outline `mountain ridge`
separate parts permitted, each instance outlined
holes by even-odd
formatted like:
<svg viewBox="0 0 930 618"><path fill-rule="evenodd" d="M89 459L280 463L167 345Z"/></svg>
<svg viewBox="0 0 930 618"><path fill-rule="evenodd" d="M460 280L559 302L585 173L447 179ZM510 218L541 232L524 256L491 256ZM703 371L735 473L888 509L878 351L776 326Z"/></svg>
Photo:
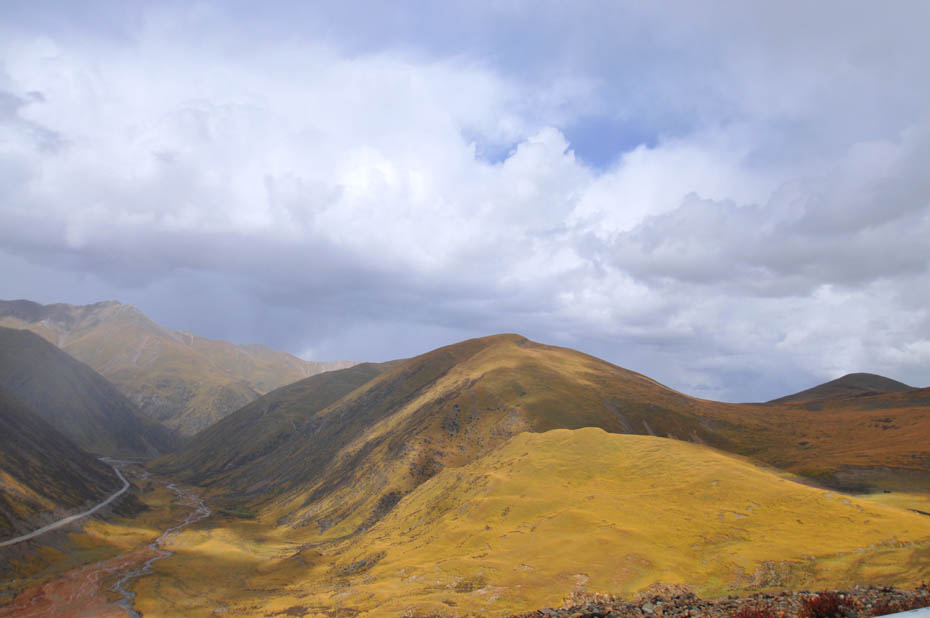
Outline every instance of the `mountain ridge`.
<svg viewBox="0 0 930 618"><path fill-rule="evenodd" d="M178 440L168 429L147 418L109 382L88 366L75 359L43 338L30 331L0 327L0 385L84 450L102 455L113 456L147 457L170 451Z"/></svg>
<svg viewBox="0 0 930 618"><path fill-rule="evenodd" d="M443 347L392 365L328 405L310 408L261 451L239 461L224 455L262 430L254 424L235 425L234 419L248 414L242 410L195 437L187 447L152 464L162 472L264 505L272 504L291 525L316 525L332 534L348 534L372 524L398 496L402 496L447 466L458 466L486 454L519 432L594 426L617 433L682 434L701 442L724 446L728 439L693 413L691 399L647 377L574 350L535 343L519 335L506 334L473 339ZM290 385L256 401L250 414L258 420L258 408L281 408Z"/></svg>
<svg viewBox="0 0 930 618"><path fill-rule="evenodd" d="M512 333L462 341L394 364L325 405L296 407L286 387L255 401L249 411L240 411L240 426L224 419L180 451L155 462L163 471L278 513L277 518L292 525L316 525L327 534L352 534L378 520L395 501L444 468L459 466L487 453L518 432L598 427L608 432L659 436L706 444L830 484L848 483L847 471L865 465L930 472L930 464L911 432L930 437L930 409L915 390L870 398L877 412L864 418L859 410L860 399L827 405L814 426L804 404L729 404L689 397L643 375L571 349L542 345ZM237 446L264 432L261 409L276 409L291 425L278 424L273 438L251 451ZM353 482L368 488L365 493L353 488Z"/></svg>

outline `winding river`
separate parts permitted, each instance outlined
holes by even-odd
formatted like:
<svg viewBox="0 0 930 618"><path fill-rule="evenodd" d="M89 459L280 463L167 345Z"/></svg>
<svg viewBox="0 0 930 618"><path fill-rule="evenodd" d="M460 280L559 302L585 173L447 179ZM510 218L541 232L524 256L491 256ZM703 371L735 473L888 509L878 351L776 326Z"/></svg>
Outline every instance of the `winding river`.
<svg viewBox="0 0 930 618"><path fill-rule="evenodd" d="M200 521L211 515L211 510L199 496L184 491L173 483L168 483L167 488L175 492L178 502L182 504L186 504L195 507L181 523L165 530L155 541L148 546L156 555L146 560L141 567L129 571L118 580L111 589L124 597L116 603L124 608L134 618L141 618L141 614L132 607L136 594L127 589L127 584L132 580L148 574L152 571L152 565L156 562L172 555L172 552L162 549L162 547L170 537L190 525Z"/></svg>

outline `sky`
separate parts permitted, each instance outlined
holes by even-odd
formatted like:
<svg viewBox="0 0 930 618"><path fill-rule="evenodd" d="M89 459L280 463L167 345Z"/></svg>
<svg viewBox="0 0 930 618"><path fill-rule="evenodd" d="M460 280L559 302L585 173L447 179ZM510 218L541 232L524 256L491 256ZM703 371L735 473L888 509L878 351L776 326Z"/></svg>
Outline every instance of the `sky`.
<svg viewBox="0 0 930 618"><path fill-rule="evenodd" d="M516 331L537 341L583 350L699 397L733 401L767 400L856 370L878 373L918 386L930 385L930 42L930 2L815 2L339 2L6 2L0 10L0 298L83 304L112 299L132 304L168 327L241 343L258 342L316 360L383 360L411 356L464 338Z"/></svg>

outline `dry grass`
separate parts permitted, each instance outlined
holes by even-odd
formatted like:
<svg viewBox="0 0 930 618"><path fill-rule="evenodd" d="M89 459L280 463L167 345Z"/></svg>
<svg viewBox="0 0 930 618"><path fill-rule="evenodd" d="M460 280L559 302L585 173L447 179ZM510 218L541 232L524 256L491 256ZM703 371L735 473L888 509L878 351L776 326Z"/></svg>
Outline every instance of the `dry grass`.
<svg viewBox="0 0 930 618"><path fill-rule="evenodd" d="M520 434L492 454L464 467L444 470L403 499L384 519L359 537L313 549L300 543L315 537L306 530L272 530L255 521L229 520L180 536L176 556L158 564L162 578L142 581L139 590L146 615L204 615L221 605L236 615L262 615L296 606L326 610L353 608L370 615L400 615L408 611L446 615L498 615L556 604L578 589L630 595L656 582L688 584L704 596L778 587L836 587L875 582L913 585L930 574L930 518L853 497L804 486L708 447L646 436L612 435L597 429Z"/></svg>

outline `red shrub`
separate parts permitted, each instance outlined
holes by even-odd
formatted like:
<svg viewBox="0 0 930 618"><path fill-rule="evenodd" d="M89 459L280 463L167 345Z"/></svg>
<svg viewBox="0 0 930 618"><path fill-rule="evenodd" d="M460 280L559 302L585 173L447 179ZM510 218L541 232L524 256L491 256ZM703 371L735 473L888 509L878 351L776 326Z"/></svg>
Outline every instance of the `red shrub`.
<svg viewBox="0 0 930 618"><path fill-rule="evenodd" d="M844 618L843 608L855 609L855 602L848 598L841 597L838 593L829 591L823 591L816 596L802 600L802 607L799 618Z"/></svg>

